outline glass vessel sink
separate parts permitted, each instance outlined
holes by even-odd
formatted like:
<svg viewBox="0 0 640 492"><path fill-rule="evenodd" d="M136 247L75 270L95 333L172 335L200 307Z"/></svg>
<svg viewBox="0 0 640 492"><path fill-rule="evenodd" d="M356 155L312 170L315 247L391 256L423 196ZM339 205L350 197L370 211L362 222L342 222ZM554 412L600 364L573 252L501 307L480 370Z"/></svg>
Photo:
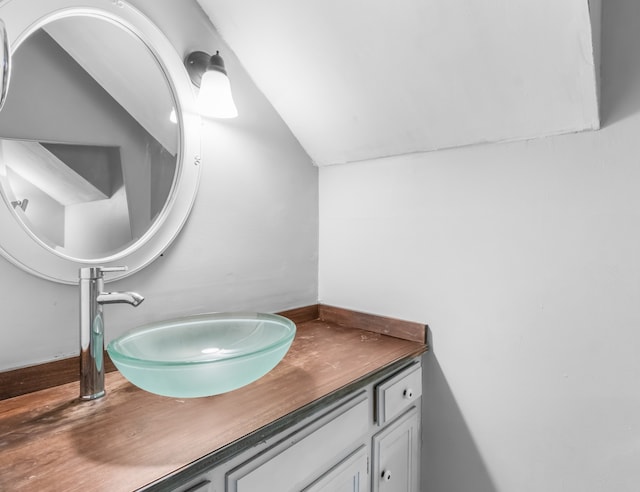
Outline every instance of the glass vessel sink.
<svg viewBox="0 0 640 492"><path fill-rule="evenodd" d="M262 377L277 365L287 352L295 336L296 326L292 321L279 315L256 313L216 313L186 317L158 322L138 327L111 341L106 350L122 375L135 385L147 391L165 396L180 398L201 397L228 392L248 384Z"/></svg>

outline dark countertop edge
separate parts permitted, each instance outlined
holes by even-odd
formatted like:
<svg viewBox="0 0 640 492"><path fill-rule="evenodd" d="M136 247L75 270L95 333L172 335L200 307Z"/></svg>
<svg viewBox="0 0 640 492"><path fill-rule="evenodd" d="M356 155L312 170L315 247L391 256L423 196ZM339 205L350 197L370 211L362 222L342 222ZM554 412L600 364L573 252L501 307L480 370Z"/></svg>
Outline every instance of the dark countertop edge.
<svg viewBox="0 0 640 492"><path fill-rule="evenodd" d="M139 492L168 492L174 490L178 486L183 485L216 466L220 465L243 451L252 447L263 441L267 438L303 420L342 399L349 394L365 387L370 383L378 379L383 378L399 371L411 363L411 361L420 356L428 350L425 345L423 350L390 363L312 402L307 404L235 441L215 450L192 463L138 489Z"/></svg>

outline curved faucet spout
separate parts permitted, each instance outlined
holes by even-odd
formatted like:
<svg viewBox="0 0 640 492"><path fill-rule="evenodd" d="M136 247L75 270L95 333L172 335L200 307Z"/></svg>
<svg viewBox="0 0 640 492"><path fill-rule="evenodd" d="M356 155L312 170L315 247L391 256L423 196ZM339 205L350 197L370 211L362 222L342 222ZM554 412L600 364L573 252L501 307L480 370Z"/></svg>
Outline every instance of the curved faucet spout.
<svg viewBox="0 0 640 492"><path fill-rule="evenodd" d="M136 292L100 292L97 296L96 301L101 304L127 303L135 307L144 301L144 297Z"/></svg>

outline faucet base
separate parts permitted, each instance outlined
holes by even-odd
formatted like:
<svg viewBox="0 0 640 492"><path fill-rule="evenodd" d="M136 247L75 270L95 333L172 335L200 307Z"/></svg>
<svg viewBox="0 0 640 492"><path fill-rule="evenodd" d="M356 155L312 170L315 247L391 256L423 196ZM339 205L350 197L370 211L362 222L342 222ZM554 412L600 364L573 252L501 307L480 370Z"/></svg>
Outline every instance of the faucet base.
<svg viewBox="0 0 640 492"><path fill-rule="evenodd" d="M88 401L98 399L104 396L105 396L106 392L103 389L103 391L89 395L82 395L78 398L83 401Z"/></svg>

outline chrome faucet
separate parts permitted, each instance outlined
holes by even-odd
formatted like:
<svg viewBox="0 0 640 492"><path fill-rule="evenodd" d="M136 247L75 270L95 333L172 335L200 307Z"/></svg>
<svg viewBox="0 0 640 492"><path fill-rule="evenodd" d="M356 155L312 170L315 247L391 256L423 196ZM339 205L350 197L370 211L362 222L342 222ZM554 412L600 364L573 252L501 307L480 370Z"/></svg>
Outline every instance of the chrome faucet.
<svg viewBox="0 0 640 492"><path fill-rule="evenodd" d="M80 400L92 400L104 396L104 332L103 305L114 303L127 303L135 307L139 305L145 298L136 292L104 292L104 284L103 273L112 272L126 271L127 267L86 267L79 270L80 300Z"/></svg>

